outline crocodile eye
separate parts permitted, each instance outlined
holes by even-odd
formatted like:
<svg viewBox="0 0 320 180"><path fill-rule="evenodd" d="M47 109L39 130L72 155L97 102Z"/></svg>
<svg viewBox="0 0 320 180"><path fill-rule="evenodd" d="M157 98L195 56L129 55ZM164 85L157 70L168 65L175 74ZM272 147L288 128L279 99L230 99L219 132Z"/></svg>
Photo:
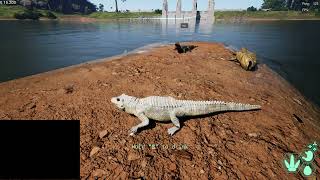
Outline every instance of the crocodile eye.
<svg viewBox="0 0 320 180"><path fill-rule="evenodd" d="M120 101L120 98L118 98L115 100Z"/></svg>

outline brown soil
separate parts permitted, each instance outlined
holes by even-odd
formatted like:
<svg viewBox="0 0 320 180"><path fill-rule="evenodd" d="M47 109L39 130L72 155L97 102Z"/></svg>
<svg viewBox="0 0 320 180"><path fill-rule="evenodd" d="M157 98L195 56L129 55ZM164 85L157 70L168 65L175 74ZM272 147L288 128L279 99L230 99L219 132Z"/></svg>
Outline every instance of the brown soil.
<svg viewBox="0 0 320 180"><path fill-rule="evenodd" d="M257 70L252 72L245 71L237 64L228 60L233 56L222 44L206 43L194 43L200 47L187 54L179 54L173 50L172 46L159 47L142 54L135 54L109 61L102 61L75 66L7 82L0 84L0 119L79 119L81 123L81 178L91 178L95 176L108 179L125 179L143 177L150 179L179 179L213 179L290 179L294 178L303 179L301 175L288 175L282 166L282 160L285 152L301 152L306 145L314 140L320 140L319 121L320 113L319 108L312 105L298 92L289 84L263 64L259 64ZM128 132L131 127L139 123L137 118L119 110L110 102L111 97L119 95L123 93L139 97L154 95L165 96L172 96L179 99L202 100L221 100L262 105L262 110L258 111L238 112L228 112L210 116L197 118L191 118L183 123L183 128L172 137L168 136L167 129L173 126L169 123L153 123L133 137L128 136ZM132 147L137 144L146 144L143 150L137 150ZM158 144L158 148L152 149L148 144ZM297 115L303 122L298 121L293 114ZM187 149L181 150L182 145L186 145ZM176 144L176 149L171 148Z"/></svg>

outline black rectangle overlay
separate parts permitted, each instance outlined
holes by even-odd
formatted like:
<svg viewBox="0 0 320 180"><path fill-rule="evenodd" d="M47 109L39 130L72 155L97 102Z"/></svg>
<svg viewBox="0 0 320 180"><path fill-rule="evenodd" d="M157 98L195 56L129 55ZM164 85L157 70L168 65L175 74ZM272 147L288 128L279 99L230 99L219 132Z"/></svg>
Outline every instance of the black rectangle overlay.
<svg viewBox="0 0 320 180"><path fill-rule="evenodd" d="M80 121L76 120L0 120L0 179L11 179L15 178L22 179L80 179Z"/></svg>

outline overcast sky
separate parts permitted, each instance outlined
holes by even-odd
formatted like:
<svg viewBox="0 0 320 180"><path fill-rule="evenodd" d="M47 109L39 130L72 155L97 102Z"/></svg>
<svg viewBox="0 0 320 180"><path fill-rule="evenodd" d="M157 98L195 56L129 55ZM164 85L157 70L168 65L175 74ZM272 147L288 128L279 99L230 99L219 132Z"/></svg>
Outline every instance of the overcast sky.
<svg viewBox="0 0 320 180"><path fill-rule="evenodd" d="M128 0L125 2L120 1L122 0L118 0L119 11L120 10L127 10L125 9L132 10L145 10L158 9L162 9L162 0ZM260 8L263 1L264 0L215 0L215 9L246 9L247 7L254 6L258 8ZM112 11L115 9L115 5L114 0L88 0L90 1L97 5L100 4L98 3L104 4L104 9L107 11ZM192 0L182 0L182 5L183 10L191 10L192 8ZM208 0L198 0L198 10L204 10L207 8ZM176 0L168 0L169 6L169 10L175 10L176 4Z"/></svg>

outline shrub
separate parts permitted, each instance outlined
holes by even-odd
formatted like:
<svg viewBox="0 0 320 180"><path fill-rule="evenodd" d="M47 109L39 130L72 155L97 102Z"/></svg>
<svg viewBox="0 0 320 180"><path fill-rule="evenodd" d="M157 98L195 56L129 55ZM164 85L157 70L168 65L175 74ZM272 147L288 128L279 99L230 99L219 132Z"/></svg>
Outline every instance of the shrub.
<svg viewBox="0 0 320 180"><path fill-rule="evenodd" d="M17 13L14 14L14 18L19 19L27 19L38 20L40 18L41 14L37 12L30 10L25 10L25 11Z"/></svg>
<svg viewBox="0 0 320 180"><path fill-rule="evenodd" d="M162 10L158 9L157 8L154 12L157 14L162 14Z"/></svg>
<svg viewBox="0 0 320 180"><path fill-rule="evenodd" d="M248 6L247 11L257 11L257 8L256 8L252 6L250 7L249 8Z"/></svg>
<svg viewBox="0 0 320 180"><path fill-rule="evenodd" d="M55 19L58 17L56 16L51 12L49 11L47 12L46 12L45 16L50 19Z"/></svg>

